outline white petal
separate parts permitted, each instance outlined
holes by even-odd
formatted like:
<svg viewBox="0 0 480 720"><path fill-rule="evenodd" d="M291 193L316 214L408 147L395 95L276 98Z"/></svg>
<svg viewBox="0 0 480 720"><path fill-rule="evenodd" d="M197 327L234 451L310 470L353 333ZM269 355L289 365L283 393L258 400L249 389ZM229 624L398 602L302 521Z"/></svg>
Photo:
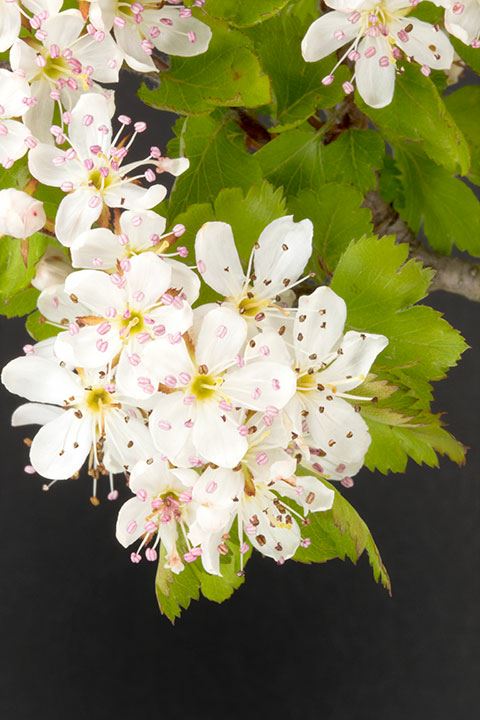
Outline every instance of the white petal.
<svg viewBox="0 0 480 720"><path fill-rule="evenodd" d="M194 17L180 17L181 8L165 6L159 10L145 10L144 15L144 26L156 25L161 29L159 36L151 39L157 49L166 54L188 57L198 55L205 52L208 48L212 33L209 27ZM169 20L171 25L162 24L161 18Z"/></svg>
<svg viewBox="0 0 480 720"><path fill-rule="evenodd" d="M258 410L265 410L269 405L278 409L283 408L293 396L296 390L296 375L290 368L275 362L266 361L262 362L258 361L227 374L221 390L236 403L240 404L247 408Z"/></svg>
<svg viewBox="0 0 480 720"><path fill-rule="evenodd" d="M167 261L172 270L171 287L185 294L189 304L192 305L198 298L200 290L200 280L196 274L182 262L172 259L168 259Z"/></svg>
<svg viewBox="0 0 480 720"><path fill-rule="evenodd" d="M84 232L75 239L70 249L72 258L73 267L80 268L98 269L109 270L115 268L116 260L124 257L124 249L120 243L118 237L110 230L106 228L95 228Z"/></svg>
<svg viewBox="0 0 480 720"><path fill-rule="evenodd" d="M6 388L11 392L32 401L37 402L55 403L60 405L71 396L75 397L83 393L78 376L65 368L60 367L57 362L35 355L29 355L11 360L3 369L1 379Z"/></svg>
<svg viewBox="0 0 480 720"><path fill-rule="evenodd" d="M120 509L117 519L116 528L116 538L121 545L126 548L139 539L145 532L146 517L149 507L138 498L134 497L125 502Z"/></svg>
<svg viewBox="0 0 480 720"><path fill-rule="evenodd" d="M405 52L407 56L412 57L421 64L436 69L448 69L452 65L454 50L448 38L441 30L437 30L429 23L413 18L408 18L401 20L398 24L399 29L410 25L413 28L407 33L408 37L408 42L403 42L396 32L396 42L401 49Z"/></svg>
<svg viewBox="0 0 480 720"><path fill-rule="evenodd" d="M147 427L144 422L128 415L122 411L112 411L105 414L105 455L104 462L108 471L116 472L131 469L138 461L152 457L154 453L153 443ZM129 418L128 423L125 418Z"/></svg>
<svg viewBox="0 0 480 720"><path fill-rule="evenodd" d="M69 138L82 159L91 157L90 146L99 145L106 153L110 147L112 138L111 117L111 108L109 102L104 96L97 93L87 93L81 96L71 114L71 120L68 131Z"/></svg>
<svg viewBox="0 0 480 720"><path fill-rule="evenodd" d="M50 46L52 44L57 44L62 50L70 47L79 36L84 26L84 21L80 11L71 9L54 15L48 18L42 24L42 29L47 35L45 42Z"/></svg>
<svg viewBox="0 0 480 720"><path fill-rule="evenodd" d="M64 412L63 408L53 405L49 405L37 403L27 403L18 407L12 415L11 422L12 426L15 427L33 424L43 425L51 421Z"/></svg>
<svg viewBox="0 0 480 720"><path fill-rule="evenodd" d="M355 65L356 81L359 94L368 105L375 108L382 108L389 104L393 97L395 81L395 62L391 53L391 48L388 41L384 36L378 37L365 37L358 46L360 56ZM385 67L379 63L384 58L388 59L388 63ZM375 50L375 54L371 57L366 57L365 53Z"/></svg>
<svg viewBox="0 0 480 720"><path fill-rule="evenodd" d="M294 341L297 364L300 368L304 368L319 364L331 351L335 347L342 335L346 318L346 303L328 287L319 287L311 295L300 297L294 323ZM311 358L314 354L317 358Z"/></svg>
<svg viewBox="0 0 480 720"><path fill-rule="evenodd" d="M241 351L247 335L247 327L245 321L235 312L223 306L209 311L205 316L202 323L196 344L196 359L199 366L203 364L207 366L209 373L220 371L231 363Z"/></svg>
<svg viewBox="0 0 480 720"><path fill-rule="evenodd" d="M30 173L38 180L42 183L49 186L59 187L66 182L72 182L74 186L80 184L86 177L85 172L80 163L76 160L67 160L65 151L59 149L52 145L44 143L40 143L30 151L28 161Z"/></svg>
<svg viewBox="0 0 480 720"><path fill-rule="evenodd" d="M22 157L27 151L26 139L32 135L27 127L20 122L15 120L0 120L0 124L3 130L6 134L2 136L2 141L0 147L0 165L7 166L11 161L15 161Z"/></svg>
<svg viewBox="0 0 480 720"><path fill-rule="evenodd" d="M85 35L75 43L75 55L83 66L90 66L94 70L92 76L96 81L104 83L111 83L118 82L120 69L123 61L123 56L110 34L106 34L103 40L92 42L91 36Z"/></svg>
<svg viewBox="0 0 480 720"><path fill-rule="evenodd" d="M349 331L345 335L340 345L336 359L324 370L317 376L322 384L333 386L340 392L346 392L360 385L365 379L378 354L388 345L388 340L384 335L367 334Z"/></svg>
<svg viewBox="0 0 480 720"><path fill-rule="evenodd" d="M259 238L254 254L255 280L254 287L257 292L271 297L282 291L300 277L310 257L312 250L313 225L308 219L295 223L290 215L273 221L264 229Z"/></svg>
<svg viewBox="0 0 480 720"><path fill-rule="evenodd" d="M445 14L445 26L449 33L458 38L466 44L470 44L480 36L480 4L475 0L464 0L463 5L463 11L460 13L453 12L452 7L459 4L452 1L453 2L447 4L447 8Z"/></svg>
<svg viewBox="0 0 480 720"><path fill-rule="evenodd" d="M335 496L334 491L326 486L317 478L313 476L303 476L295 477L295 486L285 482L280 481L275 484L275 489L283 496L289 497L302 506L305 513L312 512L327 511L332 508Z"/></svg>
<svg viewBox="0 0 480 720"><path fill-rule="evenodd" d="M169 458L171 462L184 467L193 464L188 462L188 457L196 454L192 443L191 436L190 422L195 420L195 407L184 403L184 394L180 392L173 392L169 395L159 393L157 404L150 417L149 427L155 444L158 450Z"/></svg>
<svg viewBox="0 0 480 720"><path fill-rule="evenodd" d="M97 331L98 326L84 326L77 334L73 334L69 331L59 333L56 338L55 347L55 352L59 359L72 366L92 369L101 367L113 360L123 346L118 333L112 330L106 335L100 335Z"/></svg>
<svg viewBox="0 0 480 720"><path fill-rule="evenodd" d="M93 314L103 317L107 316L107 309L112 308L122 311L127 304L126 293L111 281L111 276L102 271L82 270L70 274L66 279L65 284L65 292L70 295L74 295L80 303L91 309ZM78 315L83 314L79 311Z"/></svg>
<svg viewBox="0 0 480 720"><path fill-rule="evenodd" d="M71 409L66 411L60 416L41 427L33 440L30 452L30 460L32 465L39 474L48 479L55 480L69 478L81 468L90 451L93 439L91 418L87 417L80 419L75 415L75 410Z"/></svg>
<svg viewBox="0 0 480 720"><path fill-rule="evenodd" d="M53 322L65 325L69 322L72 322L78 315L87 315L89 310L79 303L74 303L64 289L64 284L51 286L42 291L37 301L37 308L44 317Z"/></svg>
<svg viewBox="0 0 480 720"><path fill-rule="evenodd" d="M128 240L128 244L131 249L139 251L151 249L152 247L165 232L166 224L166 219L162 216L155 212L150 210L144 210L140 211L126 211L121 214L120 221L120 226L122 233Z"/></svg>
<svg viewBox="0 0 480 720"><path fill-rule="evenodd" d="M225 468L234 468L248 450L248 443L245 437L239 432L239 424L230 412L224 410L219 406L218 399L209 401L198 402L196 417L193 428L193 442L198 454L206 460Z"/></svg>
<svg viewBox="0 0 480 720"><path fill-rule="evenodd" d="M162 259L153 253L147 252L131 258L129 268L125 273L129 306L137 309L149 307L158 301L170 286L171 278L171 267Z"/></svg>
<svg viewBox="0 0 480 720"><path fill-rule="evenodd" d="M89 203L95 195L90 188L79 188L68 195L64 197L59 206L55 220L55 232L59 241L68 248L81 233L91 228L93 224L100 216L102 209L102 203L93 206Z"/></svg>
<svg viewBox="0 0 480 720"><path fill-rule="evenodd" d="M198 269L206 283L222 296L236 296L241 293L245 281L245 277L238 254L230 225L222 222L207 222L202 226L197 234L195 242L195 250Z"/></svg>
<svg viewBox="0 0 480 720"><path fill-rule="evenodd" d="M29 84L24 78L17 74L2 68L0 70L0 81L2 104L3 110L1 115L6 118L21 117L25 112L26 106L24 100L30 98L31 94Z"/></svg>
<svg viewBox="0 0 480 720"><path fill-rule="evenodd" d="M123 28L115 26L114 30L115 38L125 57L126 63L134 70L138 72L149 72L156 71L156 67L152 59L143 49L141 44L142 38L138 26L127 22Z"/></svg>
<svg viewBox="0 0 480 720"><path fill-rule="evenodd" d="M148 344L143 354L145 363L148 367L155 371L155 376L158 377L160 383L167 385L172 385L166 379L170 377L174 377L176 386L183 387L187 384L195 372L195 369L186 345L183 339L176 343L157 341Z"/></svg>
<svg viewBox="0 0 480 720"><path fill-rule="evenodd" d="M354 23L348 21L348 15L343 12L333 11L323 15L312 23L302 41L301 47L304 60L308 62L315 62L329 55L352 39L358 34L360 27L360 20Z"/></svg>
<svg viewBox="0 0 480 720"><path fill-rule="evenodd" d="M27 111L24 116L24 121L33 136L42 143L53 144L53 137L50 132L50 128L52 124L55 106L54 102L50 96L51 88L49 82L43 77L32 83L32 96L37 99L36 104ZM57 175L56 168L53 168L55 177ZM58 150L54 154L56 157L60 154Z"/></svg>
<svg viewBox="0 0 480 720"><path fill-rule="evenodd" d="M4 0L0 5L0 53L8 50L17 38L20 32L21 24L21 18L19 9L16 3L8 2Z"/></svg>
<svg viewBox="0 0 480 720"><path fill-rule="evenodd" d="M162 185L158 184L151 186L147 189L131 182L120 184L110 186L104 194L104 201L110 207L118 207L130 210L141 210L150 209L161 203L166 196L167 192L166 188Z"/></svg>

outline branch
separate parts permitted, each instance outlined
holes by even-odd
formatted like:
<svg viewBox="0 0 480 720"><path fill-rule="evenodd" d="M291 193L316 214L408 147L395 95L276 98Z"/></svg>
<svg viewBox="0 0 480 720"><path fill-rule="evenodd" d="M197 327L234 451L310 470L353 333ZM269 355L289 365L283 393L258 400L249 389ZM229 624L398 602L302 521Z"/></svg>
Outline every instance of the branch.
<svg viewBox="0 0 480 720"><path fill-rule="evenodd" d="M459 295L473 301L480 302L480 264L472 263L461 258L440 255L425 248L391 205L384 201L378 192L369 192L363 204L371 210L375 232L380 236L387 235L395 235L398 242L410 244L410 257L423 261L423 264L435 270L435 276L430 287L431 291L441 290Z"/></svg>

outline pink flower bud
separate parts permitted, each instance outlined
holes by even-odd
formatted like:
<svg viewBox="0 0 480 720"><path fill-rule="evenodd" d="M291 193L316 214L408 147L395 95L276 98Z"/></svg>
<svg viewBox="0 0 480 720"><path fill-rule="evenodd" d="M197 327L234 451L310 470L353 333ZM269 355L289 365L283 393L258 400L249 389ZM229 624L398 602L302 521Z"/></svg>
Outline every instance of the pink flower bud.
<svg viewBox="0 0 480 720"><path fill-rule="evenodd" d="M43 203L24 192L12 188L0 190L0 235L8 235L22 239L29 237L39 230L45 225L46 219Z"/></svg>

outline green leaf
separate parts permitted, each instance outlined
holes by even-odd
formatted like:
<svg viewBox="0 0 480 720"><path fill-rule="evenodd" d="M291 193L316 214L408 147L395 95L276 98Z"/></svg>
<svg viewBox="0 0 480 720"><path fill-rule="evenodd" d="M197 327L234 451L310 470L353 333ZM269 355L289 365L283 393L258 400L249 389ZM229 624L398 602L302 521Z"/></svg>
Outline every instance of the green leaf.
<svg viewBox="0 0 480 720"><path fill-rule="evenodd" d="M397 162L402 174L404 205L397 208L401 216L416 234L422 226L431 247L445 255L451 252L453 245L475 256L480 256L480 205L474 193L462 180L451 176L444 168L437 165L423 155L411 152L397 152Z"/></svg>
<svg viewBox="0 0 480 720"><path fill-rule="evenodd" d="M352 240L357 239L372 232L370 211L361 207L363 200L363 194L351 186L333 183L323 185L320 191L305 190L296 197L290 199L289 208L294 214L297 221L308 218L314 223L314 229L313 250L310 268L321 276L330 275L336 266L342 254Z"/></svg>
<svg viewBox="0 0 480 720"><path fill-rule="evenodd" d="M408 260L408 245L396 244L394 238L366 237L348 247L338 264L330 286L346 301L348 310L347 327L354 330L384 334L390 342L377 359L373 369L379 380L396 388L396 392L380 395L376 405L360 403L362 413L371 430L372 441L366 462L368 467L388 471L403 472L408 458L433 466L437 464L436 453L446 454L456 462L463 462L464 448L442 426L439 418L429 412L432 395L431 381L442 379L449 367L454 366L467 346L461 335L444 320L440 313L429 307L415 304L426 295L433 273L416 261ZM354 392L361 397L377 396L376 388L368 389L368 383Z"/></svg>
<svg viewBox="0 0 480 720"><path fill-rule="evenodd" d="M209 0L206 9L210 16L222 19L226 21L230 24L237 27L246 27L255 25L263 22L281 11L292 0L262 0L259 2L238 2L238 0Z"/></svg>
<svg viewBox="0 0 480 720"><path fill-rule="evenodd" d="M436 162L440 163L451 172L456 172L458 167L463 174L468 171L470 160L468 146L462 133L447 109L432 81L422 75L418 65L405 63L404 72L397 76L395 94L393 100L386 108L374 109L365 104L357 94L356 101L362 111L377 125L388 141L394 145L398 143L414 144Z"/></svg>
<svg viewBox="0 0 480 720"><path fill-rule="evenodd" d="M287 195L296 195L300 191L306 189L318 190L326 183L335 181L353 184L364 192L375 186L377 180L373 169L381 167L383 159L383 141L371 130L350 130L344 133L336 140L323 146L323 135L307 125L302 127L283 133L258 151L256 157L267 179L277 186L283 186Z"/></svg>
<svg viewBox="0 0 480 720"><path fill-rule="evenodd" d="M8 318L24 316L32 312L36 307L36 302L39 295L39 291L32 287L27 287L15 294L11 299L4 299L0 294L0 314L5 316Z"/></svg>
<svg viewBox="0 0 480 720"><path fill-rule="evenodd" d="M51 238L41 233L37 233L25 240L21 240L6 236L0 238L0 294L4 299L9 299L17 292L28 286L35 273L35 266L40 259L51 242Z"/></svg>
<svg viewBox="0 0 480 720"><path fill-rule="evenodd" d="M214 576L207 573L203 568L199 560L192 563L186 563L183 571L177 575L165 567L165 548L161 544L155 584L156 594L160 610L173 623L180 617L182 610L187 609L192 600L199 600L201 595L212 601L220 603L230 598L234 592L244 583L244 574L240 573L240 556L238 544L227 540L228 554L220 558L220 568L221 576ZM243 562L245 566L251 554L251 549L243 557Z"/></svg>
<svg viewBox="0 0 480 720"><path fill-rule="evenodd" d="M27 331L34 340L39 341L47 339L56 335L61 331L60 328L50 325L37 309L28 316L25 325Z"/></svg>
<svg viewBox="0 0 480 720"><path fill-rule="evenodd" d="M223 115L217 113L209 117L189 117L184 120L179 131L179 144L181 153L190 159L190 169L176 180L170 197L169 210L169 217L174 218L191 204L211 202L224 187L240 187L248 191L251 185L262 181L261 172L257 159L246 151L240 131L228 113Z"/></svg>
<svg viewBox="0 0 480 720"><path fill-rule="evenodd" d="M27 155L20 159L10 168L6 169L0 166L0 189L14 188L23 190L28 182L30 178L28 170Z"/></svg>
<svg viewBox="0 0 480 720"><path fill-rule="evenodd" d="M143 85L138 93L141 100L152 107L188 115L196 115L210 112L217 106L231 107L235 106L256 107L270 102L271 94L269 81L253 51L253 44L246 35L231 29L223 23L215 21L209 21L212 27L212 38L207 52L191 58L172 57L169 70L160 74L160 84L155 90Z"/></svg>
<svg viewBox="0 0 480 720"><path fill-rule="evenodd" d="M477 49L465 44L457 38L450 36L450 40L453 45L455 50L462 60L463 60L478 74L480 74L480 55Z"/></svg>
<svg viewBox="0 0 480 720"><path fill-rule="evenodd" d="M307 563L321 563L337 558L342 560L349 559L355 564L363 553L367 553L375 580L380 583L391 593L391 585L389 576L380 556L378 549L366 524L356 511L333 485L322 479L323 483L334 491L335 497L332 509L326 512L311 513L308 517L310 523L302 529L302 536L311 540L310 545L306 548L300 547L294 557L296 561Z"/></svg>
<svg viewBox="0 0 480 720"><path fill-rule="evenodd" d="M463 133L470 146L471 162L470 170L468 174L469 179L480 186L480 137L478 119L480 116L480 86L465 86L448 95L445 99L445 103L448 110Z"/></svg>
<svg viewBox="0 0 480 720"><path fill-rule="evenodd" d="M336 83L329 86L322 85L322 78L329 74L332 66L332 57L327 58L317 63L305 63L301 53L301 41L313 17L308 18L303 22L291 12L285 12L266 23L253 29L249 34L254 40L256 51L264 68L270 77L274 94L274 100L271 108L274 124L272 131L282 132L298 125L314 114L317 108L330 108L342 100L344 96L342 84L349 76L348 70L344 65L339 68Z"/></svg>

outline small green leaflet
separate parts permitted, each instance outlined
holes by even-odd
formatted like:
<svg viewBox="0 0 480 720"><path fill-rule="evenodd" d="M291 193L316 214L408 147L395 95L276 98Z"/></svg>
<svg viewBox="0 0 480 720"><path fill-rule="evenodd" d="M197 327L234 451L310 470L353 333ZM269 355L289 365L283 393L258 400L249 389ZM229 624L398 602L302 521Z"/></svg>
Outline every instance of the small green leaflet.
<svg viewBox="0 0 480 720"><path fill-rule="evenodd" d="M447 108L469 143L471 156L471 165L468 174L469 179L476 184L480 186L480 135L479 128L480 106L480 86L468 86L462 87L448 95L445 99L445 103Z"/></svg>
<svg viewBox="0 0 480 720"><path fill-rule="evenodd" d="M386 590L391 594L391 585L388 573L382 561L380 554L367 525L334 485L328 482L322 478L320 481L333 490L335 494L334 504L330 511L308 514L309 524L302 528L302 536L311 540L309 547L299 547L293 560L304 563L321 563L334 559L350 559L352 563L356 564L361 555L366 552L376 581L381 583ZM310 471L301 471L305 474L311 474Z"/></svg>
<svg viewBox="0 0 480 720"><path fill-rule="evenodd" d="M258 2L231 0L208 0L205 9L211 17L221 18L230 24L237 27L247 27L261 23L273 16L280 11L292 1L290 0L261 0ZM204 18L199 15L200 20Z"/></svg>

